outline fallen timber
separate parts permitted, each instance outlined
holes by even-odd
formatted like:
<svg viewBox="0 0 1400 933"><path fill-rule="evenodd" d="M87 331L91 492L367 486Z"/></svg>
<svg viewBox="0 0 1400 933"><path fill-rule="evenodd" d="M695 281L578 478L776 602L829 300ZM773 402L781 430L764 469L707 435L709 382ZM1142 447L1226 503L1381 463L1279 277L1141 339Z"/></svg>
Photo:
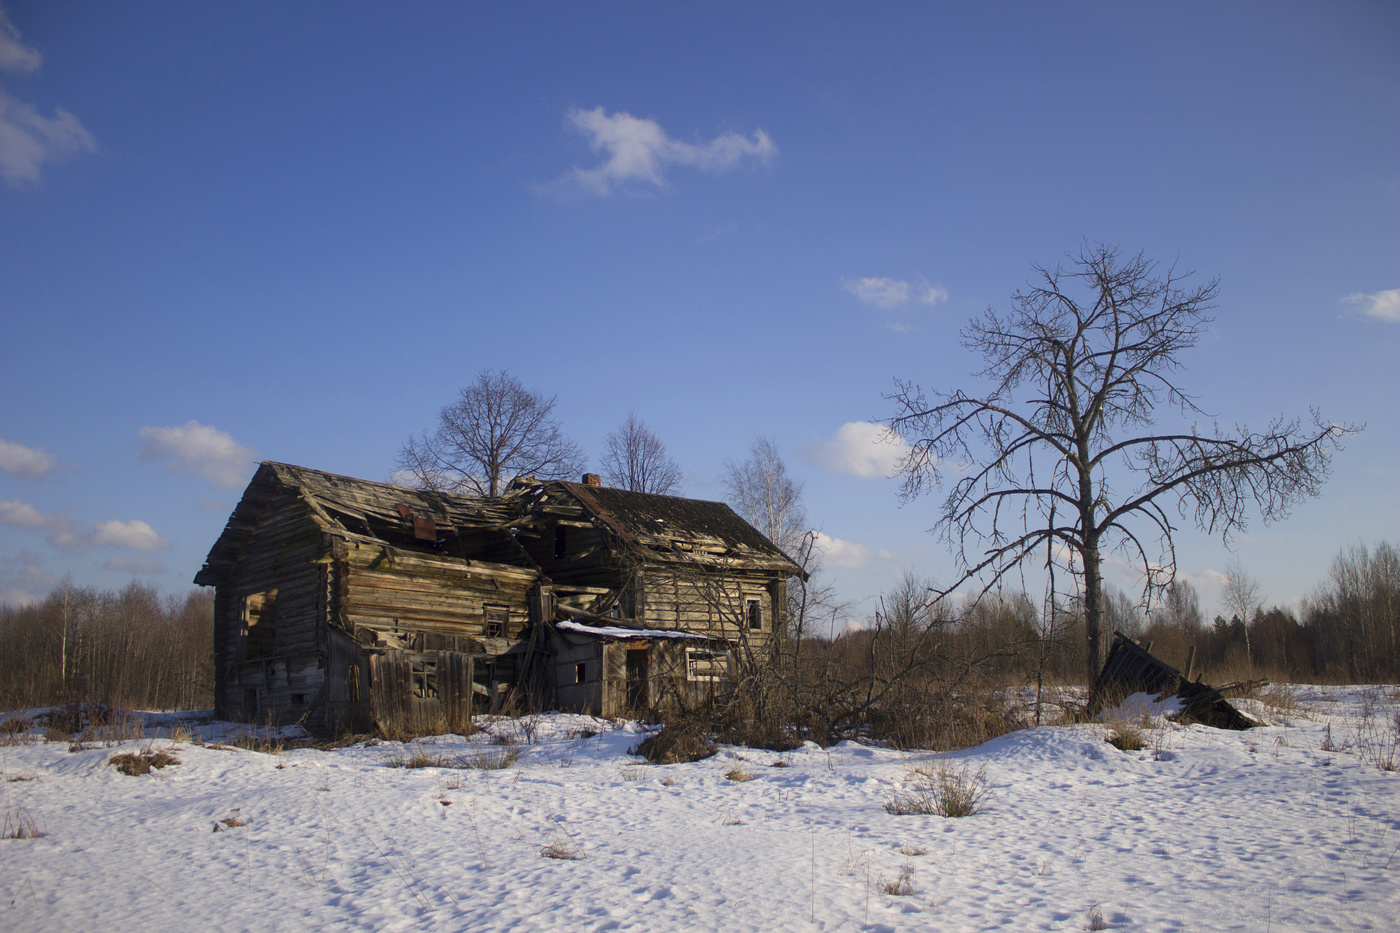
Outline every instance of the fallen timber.
<svg viewBox="0 0 1400 933"><path fill-rule="evenodd" d="M1120 632L1115 632L1113 642L1103 667L1092 685L1086 712L1090 719L1133 693L1146 693L1164 697L1175 694L1181 701L1181 708L1174 718L1180 724L1198 723L1220 729L1245 730L1260 724L1241 713L1227 701L1227 696L1242 696L1265 685L1266 681L1252 681L1216 687L1202 683L1199 674L1194 681L1190 679L1194 650L1188 658L1188 672L1184 674L1152 654L1149 645L1145 647Z"/></svg>

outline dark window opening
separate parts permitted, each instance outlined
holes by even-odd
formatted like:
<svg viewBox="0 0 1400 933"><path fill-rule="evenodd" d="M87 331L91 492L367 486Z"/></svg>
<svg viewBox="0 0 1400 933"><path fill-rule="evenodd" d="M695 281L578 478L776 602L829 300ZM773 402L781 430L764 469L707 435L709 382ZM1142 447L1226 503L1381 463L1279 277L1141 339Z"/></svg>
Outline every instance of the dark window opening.
<svg viewBox="0 0 1400 933"><path fill-rule="evenodd" d="M276 588L262 593L249 594L245 599L246 651L247 660L273 657L275 644L276 610Z"/></svg>
<svg viewBox="0 0 1400 933"><path fill-rule="evenodd" d="M567 551L567 530L565 526L556 524L554 536L554 555L555 559L563 559Z"/></svg>
<svg viewBox="0 0 1400 933"><path fill-rule="evenodd" d="M505 637L509 620L509 610L502 607L485 607L485 618L486 636L491 637Z"/></svg>
<svg viewBox="0 0 1400 933"><path fill-rule="evenodd" d="M760 630L762 627L762 608L761 601L757 599L747 599L746 611L748 628L752 630Z"/></svg>
<svg viewBox="0 0 1400 933"><path fill-rule="evenodd" d="M579 662L576 666L576 683L581 684L586 682L586 662Z"/></svg>
<svg viewBox="0 0 1400 933"><path fill-rule="evenodd" d="M304 694L292 694L291 699L292 704L298 706L304 706L306 701Z"/></svg>
<svg viewBox="0 0 1400 933"><path fill-rule="evenodd" d="M412 659L410 663L411 668L412 686L414 696L421 699L437 699L438 691L436 676L436 659Z"/></svg>

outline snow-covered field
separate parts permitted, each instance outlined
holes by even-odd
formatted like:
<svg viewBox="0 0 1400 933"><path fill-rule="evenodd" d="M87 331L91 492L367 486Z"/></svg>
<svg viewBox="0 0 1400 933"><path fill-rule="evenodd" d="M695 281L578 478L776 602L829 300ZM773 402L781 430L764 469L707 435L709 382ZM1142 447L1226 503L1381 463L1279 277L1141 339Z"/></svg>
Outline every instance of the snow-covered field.
<svg viewBox="0 0 1400 933"><path fill-rule="evenodd" d="M0 928L7 931L408 929L445 930L1078 930L1099 928L1164 931L1400 929L1400 775L1374 763L1395 741L1396 688L1299 688L1295 711L1240 704L1274 724L1242 734L1156 722L1143 751L1122 752L1103 741L1109 727L1081 725L1026 730L947 757L952 768L984 769L990 792L984 811L963 819L886 813L884 802L934 756L849 744L779 753L734 748L691 765L649 766L627 755L646 729L560 714L487 723L494 734L521 739L519 760L507 770L390 767L389 761L419 752L452 760L494 747L488 735L270 754L213 744L239 728L223 722L194 726L193 734L70 751L67 743L38 740L0 747L5 812L11 826L31 818L42 837L0 839ZM108 763L115 754L168 747L179 762L144 776L128 777ZM725 777L736 765L754 776L738 783ZM885 893L903 875L913 893ZM544 857L549 847L577 859Z"/></svg>

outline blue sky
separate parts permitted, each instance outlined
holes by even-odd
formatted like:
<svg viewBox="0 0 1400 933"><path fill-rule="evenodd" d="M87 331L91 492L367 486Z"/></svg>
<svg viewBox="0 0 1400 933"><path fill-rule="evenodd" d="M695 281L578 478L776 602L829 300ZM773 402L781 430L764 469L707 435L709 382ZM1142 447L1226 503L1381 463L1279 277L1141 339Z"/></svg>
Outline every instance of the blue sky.
<svg viewBox="0 0 1400 933"><path fill-rule="evenodd" d="M1339 548L1400 537L1400 7L1390 3L1076 4L193 4L9 3L0 22L0 302L5 348L0 384L0 599L15 604L45 593L57 578L112 588L138 577L174 594L187 588L259 458L377 479L389 476L398 448L484 367L503 367L557 400L560 422L597 460L605 435L635 409L687 471L686 494L719 499L721 469L759 434L772 435L805 485L809 517L832 542L827 571L858 617L903 568L948 580L954 564L935 536L936 498L901 505L867 423L895 413L885 398L897 376L945 389L971 385L977 363L956 338L970 314L1006 305L1035 262L1052 264L1087 238L1221 278L1221 299L1208 337L1184 358L1183 382L1225 425L1320 409L1328 419L1368 424L1346 447L1323 494L1271 527L1254 522L1234 550L1270 602L1293 603L1320 581ZM1180 565L1211 609L1230 550L1189 530L1180 534Z"/></svg>

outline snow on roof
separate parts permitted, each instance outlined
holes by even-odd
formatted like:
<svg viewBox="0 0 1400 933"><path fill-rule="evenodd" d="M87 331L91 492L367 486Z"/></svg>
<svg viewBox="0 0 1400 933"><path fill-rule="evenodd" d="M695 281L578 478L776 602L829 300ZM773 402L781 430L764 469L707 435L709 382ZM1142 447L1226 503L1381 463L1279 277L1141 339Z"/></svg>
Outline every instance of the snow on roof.
<svg viewBox="0 0 1400 933"><path fill-rule="evenodd" d="M563 631L598 637L619 638L663 638L707 641L716 640L708 636L676 630L638 629L615 626L592 626L568 620L556 622L557 628Z"/></svg>

